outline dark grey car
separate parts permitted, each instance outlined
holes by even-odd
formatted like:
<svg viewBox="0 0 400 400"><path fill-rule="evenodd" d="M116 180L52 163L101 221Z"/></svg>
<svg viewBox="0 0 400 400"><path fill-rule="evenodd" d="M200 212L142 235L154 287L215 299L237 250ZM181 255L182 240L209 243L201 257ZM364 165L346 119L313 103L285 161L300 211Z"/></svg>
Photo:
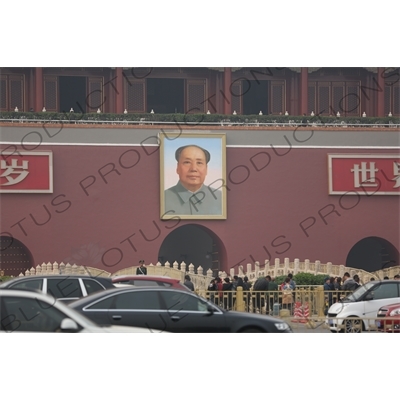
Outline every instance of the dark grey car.
<svg viewBox="0 0 400 400"><path fill-rule="evenodd" d="M290 326L284 321L270 316L225 310L219 307L194 293L171 288L149 287L133 287L127 288L110 289L103 292L94 294L73 302L69 306L101 325L122 325L143 327L178 333L223 332L267 332L271 333L286 332L292 332Z"/></svg>

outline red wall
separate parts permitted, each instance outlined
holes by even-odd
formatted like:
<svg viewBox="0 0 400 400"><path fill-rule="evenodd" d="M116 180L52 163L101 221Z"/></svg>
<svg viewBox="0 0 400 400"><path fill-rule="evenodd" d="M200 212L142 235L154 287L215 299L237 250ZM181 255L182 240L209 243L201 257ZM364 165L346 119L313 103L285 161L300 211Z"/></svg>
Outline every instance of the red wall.
<svg viewBox="0 0 400 400"><path fill-rule="evenodd" d="M148 262L157 263L159 249L166 236L175 228L195 221L161 221L159 217L159 153L156 147L82 146L41 146L40 150L52 150L54 167L54 194L3 194L1 204L1 231L7 231L29 248L35 263L70 261L86 264L113 272L136 263L142 257ZM349 251L356 242L368 236L376 236L386 239L399 249L399 196L345 197L328 195L327 153L367 153L361 150L313 149L285 149L227 148L227 171L228 175L227 220L199 221L194 223L208 227L223 242L226 252L225 269L249 262L285 257L315 260L344 265ZM305 234L299 225L304 221L311 223L315 217L315 224ZM369 153L393 153L393 151L374 150ZM116 265L109 269L101 260L105 251L104 263ZM51 219L45 223L48 218L45 207L51 212ZM34 223L31 216L44 225L39 226ZM87 186L91 183L86 194L81 185ZM268 159L268 166L261 169Z"/></svg>

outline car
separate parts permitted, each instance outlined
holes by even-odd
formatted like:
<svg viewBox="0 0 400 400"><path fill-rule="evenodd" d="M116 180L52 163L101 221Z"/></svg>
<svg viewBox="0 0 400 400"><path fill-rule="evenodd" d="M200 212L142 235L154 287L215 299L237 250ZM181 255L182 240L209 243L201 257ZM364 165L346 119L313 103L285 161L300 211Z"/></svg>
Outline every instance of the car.
<svg viewBox="0 0 400 400"><path fill-rule="evenodd" d="M292 332L290 325L280 319L260 314L252 314L243 312L229 311L223 309L192 292L168 287L123 287L100 292L70 303L70 307L91 319L100 325L114 324L143 327L176 333L227 332L250 332L287 333Z"/></svg>
<svg viewBox="0 0 400 400"><path fill-rule="evenodd" d="M111 288L115 288L110 278L106 277L81 275L35 275L33 276L19 277L6 281L0 285L0 289L12 289L40 291L46 294L49 294L61 301L67 302L81 298L98 291L102 291Z"/></svg>
<svg viewBox="0 0 400 400"><path fill-rule="evenodd" d="M140 286L153 286L170 287L182 290L190 291L190 289L180 282L180 280L166 276L146 275L123 275L111 277L112 283L117 287L122 287L127 285Z"/></svg>
<svg viewBox="0 0 400 400"><path fill-rule="evenodd" d="M28 332L53 333L149 333L155 331L152 330L134 327L114 326L100 326L76 311L72 309L62 302L49 295L40 292L8 289L0 289L0 333Z"/></svg>
<svg viewBox="0 0 400 400"><path fill-rule="evenodd" d="M389 332L396 333L394 332L400 333L400 303L396 303L394 304L390 304L382 307L378 310L377 317L380 318L376 320L376 324L378 331L383 332Z"/></svg>
<svg viewBox="0 0 400 400"><path fill-rule="evenodd" d="M343 298L338 302L332 305L329 309L327 314L326 323L332 332L338 332L359 333L363 331L376 330L375 318L380 307L387 305L389 301L394 303L400 301L400 281L396 280L384 280L382 281L371 281L359 287L352 293Z"/></svg>

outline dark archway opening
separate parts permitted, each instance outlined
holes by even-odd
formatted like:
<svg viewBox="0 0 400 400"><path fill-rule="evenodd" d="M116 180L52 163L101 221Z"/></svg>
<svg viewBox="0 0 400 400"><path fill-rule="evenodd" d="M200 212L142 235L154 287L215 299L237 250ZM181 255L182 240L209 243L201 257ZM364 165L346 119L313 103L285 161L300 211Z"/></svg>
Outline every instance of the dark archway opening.
<svg viewBox="0 0 400 400"><path fill-rule="evenodd" d="M0 236L0 270L2 275L14 276L18 276L22 272L23 274L27 270L33 267L33 258L30 252L24 244L14 238L7 236Z"/></svg>
<svg viewBox="0 0 400 400"><path fill-rule="evenodd" d="M86 77L60 76L59 81L60 112L64 112L69 113L70 109L73 108L75 112L86 112L85 108L86 106Z"/></svg>
<svg viewBox="0 0 400 400"><path fill-rule="evenodd" d="M147 108L149 113L152 108L155 113L184 113L184 79L167 79L149 78L146 80L147 90Z"/></svg>
<svg viewBox="0 0 400 400"><path fill-rule="evenodd" d="M382 238L376 237L368 237L361 240L354 245L347 256L346 262L346 266L365 270L369 272L374 272L384 268L390 268L388 267L399 265L399 251L388 241Z"/></svg>
<svg viewBox="0 0 400 400"><path fill-rule="evenodd" d="M261 110L265 114L269 114L268 93L269 81L244 80L242 84L243 96L243 114L247 115L258 114Z"/></svg>
<svg viewBox="0 0 400 400"><path fill-rule="evenodd" d="M192 263L195 267L195 272L199 266L202 266L204 275L210 268L213 272L213 276L218 276L218 271L223 270L224 261L226 257L225 253L225 249L222 243L216 235L207 228L199 225L189 224L180 227L171 232L164 240L159 250L158 261L163 265L168 261L172 265L175 261L179 263L185 262L187 268Z"/></svg>

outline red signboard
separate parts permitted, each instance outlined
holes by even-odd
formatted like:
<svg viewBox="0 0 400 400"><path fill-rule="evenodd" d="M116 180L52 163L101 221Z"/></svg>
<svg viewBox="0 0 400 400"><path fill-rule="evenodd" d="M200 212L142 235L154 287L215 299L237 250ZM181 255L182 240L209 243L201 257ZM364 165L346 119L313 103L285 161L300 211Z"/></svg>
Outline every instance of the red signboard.
<svg viewBox="0 0 400 400"><path fill-rule="evenodd" d="M19 152L1 152L0 159L0 193L53 193L53 169L52 152L48 151L34 152Z"/></svg>
<svg viewBox="0 0 400 400"><path fill-rule="evenodd" d="M400 155L388 154L330 154L328 157L329 181L329 194L364 195L400 195Z"/></svg>

